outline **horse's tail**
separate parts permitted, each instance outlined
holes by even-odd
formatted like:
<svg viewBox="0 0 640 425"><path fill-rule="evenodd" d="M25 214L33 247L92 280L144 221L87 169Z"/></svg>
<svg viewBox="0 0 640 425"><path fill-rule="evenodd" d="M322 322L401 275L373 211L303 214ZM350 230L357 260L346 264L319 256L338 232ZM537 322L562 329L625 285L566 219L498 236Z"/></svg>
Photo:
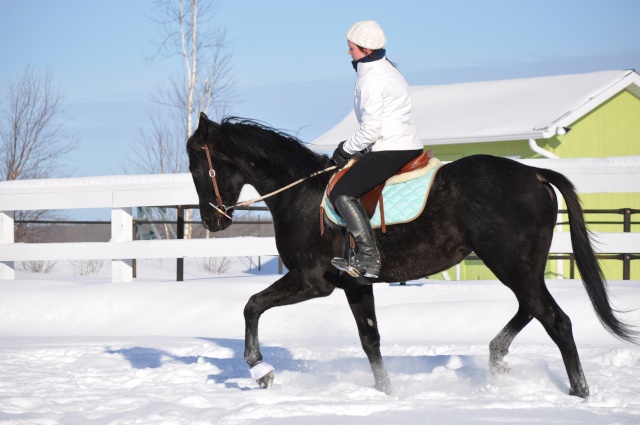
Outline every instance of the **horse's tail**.
<svg viewBox="0 0 640 425"><path fill-rule="evenodd" d="M626 341L637 343L638 332L629 325L622 322L616 317L615 312L610 303L605 279L592 245L591 234L586 227L582 207L574 186L570 180L560 173L546 169L536 169L537 173L558 189L565 201L567 207L570 226L570 235L577 266L582 278L583 284L587 292L598 318L604 327L615 336Z"/></svg>

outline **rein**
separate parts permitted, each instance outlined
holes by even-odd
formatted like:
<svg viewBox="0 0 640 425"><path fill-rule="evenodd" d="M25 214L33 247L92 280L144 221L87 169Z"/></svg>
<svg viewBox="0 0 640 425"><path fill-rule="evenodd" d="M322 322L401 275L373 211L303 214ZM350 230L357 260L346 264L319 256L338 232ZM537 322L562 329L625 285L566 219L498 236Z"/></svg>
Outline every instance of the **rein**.
<svg viewBox="0 0 640 425"><path fill-rule="evenodd" d="M239 202L230 207L225 206L222 201L218 187L215 170L213 168L209 146L205 145L202 148L206 154L209 166L209 175L212 179L212 183L216 197L217 206L212 203L209 203L215 210L226 217L231 220L231 217L226 212L237 207L244 207L263 200L286 190L311 178L332 170L337 169L336 165L331 166L315 172L292 183L284 187L257 198L245 201Z"/></svg>

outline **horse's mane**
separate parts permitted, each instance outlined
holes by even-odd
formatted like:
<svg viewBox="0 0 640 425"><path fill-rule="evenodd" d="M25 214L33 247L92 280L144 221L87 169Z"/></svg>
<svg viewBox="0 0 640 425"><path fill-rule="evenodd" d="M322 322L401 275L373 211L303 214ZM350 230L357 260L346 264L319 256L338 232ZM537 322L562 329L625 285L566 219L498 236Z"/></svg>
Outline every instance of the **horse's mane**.
<svg viewBox="0 0 640 425"><path fill-rule="evenodd" d="M326 166L327 157L315 153L308 148L297 138L281 130L275 129L257 121L233 116L224 118L221 122L218 130L235 151L237 155L253 161L267 161L280 169L290 170L295 178L300 178L311 172L318 171L320 166Z"/></svg>

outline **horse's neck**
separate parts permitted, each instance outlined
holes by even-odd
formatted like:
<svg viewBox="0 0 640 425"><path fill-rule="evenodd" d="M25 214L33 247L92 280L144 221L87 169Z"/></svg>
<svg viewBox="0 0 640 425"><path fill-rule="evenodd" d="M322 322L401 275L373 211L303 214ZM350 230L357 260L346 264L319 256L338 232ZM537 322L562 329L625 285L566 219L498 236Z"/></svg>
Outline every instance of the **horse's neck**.
<svg viewBox="0 0 640 425"><path fill-rule="evenodd" d="M286 189L281 190L300 179L291 176L290 173L282 172L275 172L272 170L257 170L253 168L246 173L246 183L252 185L261 197L266 197L265 202L276 219L275 215L281 212L285 213L293 207L297 207L309 203L316 202L319 206L322 194L322 191L318 189L319 183L316 179L323 181L328 180L328 173L310 178L296 184ZM320 170L321 165L319 165L317 170L313 170L305 171L302 178L307 177ZM314 178L314 182L309 180Z"/></svg>

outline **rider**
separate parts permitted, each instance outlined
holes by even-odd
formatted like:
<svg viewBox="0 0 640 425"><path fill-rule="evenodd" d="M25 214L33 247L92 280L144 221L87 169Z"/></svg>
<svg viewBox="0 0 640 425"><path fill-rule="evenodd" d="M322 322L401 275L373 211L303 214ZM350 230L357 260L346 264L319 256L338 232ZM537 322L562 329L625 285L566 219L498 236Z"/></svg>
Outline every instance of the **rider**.
<svg viewBox="0 0 640 425"><path fill-rule="evenodd" d="M346 140L340 142L331 159L342 169L350 159L360 153L367 153L353 165L335 185L330 195L332 203L346 224L347 229L354 237L358 250L352 264L361 275L374 278L378 277L381 264L379 254L369 219L358 198L391 177L407 163L423 152L423 146L412 119L412 104L410 88L401 74L385 55L386 38L379 24L372 20L355 22L346 34L353 66L358 76L355 84L354 107L359 124L358 130ZM331 264L342 270L348 270L348 260L334 257Z"/></svg>

